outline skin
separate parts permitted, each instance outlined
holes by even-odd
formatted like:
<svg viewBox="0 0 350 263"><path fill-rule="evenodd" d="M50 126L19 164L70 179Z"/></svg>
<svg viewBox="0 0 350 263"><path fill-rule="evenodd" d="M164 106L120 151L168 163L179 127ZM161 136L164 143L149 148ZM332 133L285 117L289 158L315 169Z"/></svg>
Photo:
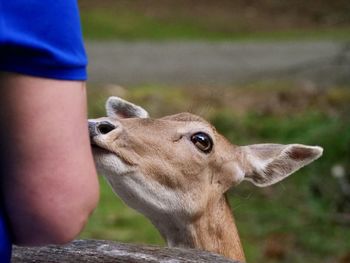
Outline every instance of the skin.
<svg viewBox="0 0 350 263"><path fill-rule="evenodd" d="M66 81L40 78L8 73L0 73L0 140L1 198L4 204L9 223L15 244L26 245L62 244L71 240L79 234L97 203L99 194L97 176L91 152L86 121L86 94L85 83L77 81Z"/></svg>

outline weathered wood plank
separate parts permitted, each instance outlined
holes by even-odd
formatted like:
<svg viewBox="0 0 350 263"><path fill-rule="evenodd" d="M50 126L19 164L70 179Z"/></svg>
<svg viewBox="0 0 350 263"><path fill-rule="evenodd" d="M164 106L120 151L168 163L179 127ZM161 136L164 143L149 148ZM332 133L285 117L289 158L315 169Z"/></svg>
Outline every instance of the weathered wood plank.
<svg viewBox="0 0 350 263"><path fill-rule="evenodd" d="M212 262L221 263L240 263L237 261L232 261L219 255L203 251L193 249L171 248L152 246L129 244L123 244L110 241L100 240L76 240L66 245L62 246L28 247L22 247L14 246L13 252L12 263L78 263L82 262L87 263L98 263L102 262L107 263L173 263L197 263L201 262L206 263Z"/></svg>

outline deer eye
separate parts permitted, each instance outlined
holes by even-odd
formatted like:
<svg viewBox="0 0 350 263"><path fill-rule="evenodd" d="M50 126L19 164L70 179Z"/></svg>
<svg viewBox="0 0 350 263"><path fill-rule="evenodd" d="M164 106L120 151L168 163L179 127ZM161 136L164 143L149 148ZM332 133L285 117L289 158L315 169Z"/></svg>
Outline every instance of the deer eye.
<svg viewBox="0 0 350 263"><path fill-rule="evenodd" d="M191 142L201 151L205 153L209 153L212 150L213 146L213 142L211 138L208 134L201 132L200 132L193 134L191 137Z"/></svg>

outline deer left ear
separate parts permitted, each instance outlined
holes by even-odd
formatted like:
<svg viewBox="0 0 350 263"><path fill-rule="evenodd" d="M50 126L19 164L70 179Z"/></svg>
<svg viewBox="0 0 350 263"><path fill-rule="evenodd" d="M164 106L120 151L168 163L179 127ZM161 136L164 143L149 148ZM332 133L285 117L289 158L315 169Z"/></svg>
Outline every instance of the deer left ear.
<svg viewBox="0 0 350 263"><path fill-rule="evenodd" d="M109 97L106 103L106 109L107 115L108 117L117 118L149 118L149 116L148 112L141 107L122 99L118 97Z"/></svg>
<svg viewBox="0 0 350 263"><path fill-rule="evenodd" d="M242 160L241 167L244 174L244 180L247 180L260 187L268 186L276 183L282 180L297 170L317 159L322 155L323 149L317 146L309 146L298 144L283 145L279 144L257 144L255 145L244 146L240 147Z"/></svg>

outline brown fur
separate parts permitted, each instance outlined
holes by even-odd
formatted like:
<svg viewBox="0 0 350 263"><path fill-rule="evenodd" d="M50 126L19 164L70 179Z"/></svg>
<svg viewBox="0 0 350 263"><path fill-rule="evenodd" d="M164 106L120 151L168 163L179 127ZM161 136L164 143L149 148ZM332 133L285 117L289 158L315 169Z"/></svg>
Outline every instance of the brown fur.
<svg viewBox="0 0 350 263"><path fill-rule="evenodd" d="M216 252L237 260L244 260L244 255L238 234L230 208L224 196L225 191L235 184L235 176L233 171L225 166L233 161L235 148L208 123L199 117L188 113L183 113L160 119L123 119L115 120L123 129L120 133L110 137L101 146L110 150L126 163L136 168L145 176L168 188L181 192L192 192L192 197L198 204L196 209L192 211L184 211L187 215L180 215L190 222L192 226L182 228L173 227L174 236L178 246L185 246ZM212 136L214 143L214 150L208 155L200 152L187 141L181 138L199 130L205 130ZM182 234L175 234L181 229Z"/></svg>
<svg viewBox="0 0 350 263"><path fill-rule="evenodd" d="M225 195L226 191L246 179L259 186L265 186L278 182L303 166L318 158L322 153L322 148L299 145L262 144L239 147L232 144L216 131L214 127L200 117L187 113L178 114L158 119L150 119L147 112L140 107L113 96L107 103L107 112L109 117L93 120L93 124L107 121L113 124L113 129L106 134L95 134L93 127L88 129L94 134L93 143L104 150L94 149L94 155L97 165L106 176L112 187L127 204L147 216L158 229L170 246L198 248L218 253L236 260L245 260L244 254L233 216ZM214 143L210 153L201 152L191 141L191 136L199 132L207 133Z"/></svg>

